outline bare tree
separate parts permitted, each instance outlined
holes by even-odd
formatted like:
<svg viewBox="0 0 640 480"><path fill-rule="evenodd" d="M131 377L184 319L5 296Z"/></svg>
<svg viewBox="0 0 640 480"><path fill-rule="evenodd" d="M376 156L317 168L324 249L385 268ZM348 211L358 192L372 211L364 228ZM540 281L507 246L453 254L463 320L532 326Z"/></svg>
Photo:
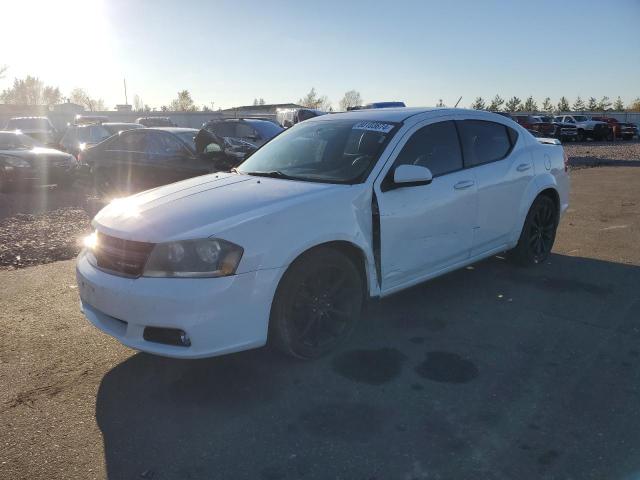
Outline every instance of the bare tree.
<svg viewBox="0 0 640 480"><path fill-rule="evenodd" d="M134 97L133 106L134 111L139 112L143 112L145 108L145 105L143 101L137 93Z"/></svg>
<svg viewBox="0 0 640 480"><path fill-rule="evenodd" d="M341 110L345 111L352 107L362 105L363 101L361 95L358 91L354 90L350 90L345 93L343 97L339 103Z"/></svg>
<svg viewBox="0 0 640 480"><path fill-rule="evenodd" d="M498 94L496 94L494 98L491 101L487 109L491 111L500 111L505 102L503 98Z"/></svg>
<svg viewBox="0 0 640 480"><path fill-rule="evenodd" d="M179 92L177 98L172 101L169 107L171 111L179 111L192 112L197 110L197 107L196 107L189 91L188 90L184 90Z"/></svg>
<svg viewBox="0 0 640 480"><path fill-rule="evenodd" d="M103 100L99 98L92 98L86 90L81 88L74 88L71 92L69 98L70 102L83 106L86 110L91 111L101 111L105 110L105 106Z"/></svg>
<svg viewBox="0 0 640 480"><path fill-rule="evenodd" d="M37 78L28 75L23 79L15 78L12 87L4 90L0 95L0 101L10 104L35 105L52 105L60 103L62 99L61 93L58 87L45 86L43 82Z"/></svg>
<svg viewBox="0 0 640 480"><path fill-rule="evenodd" d="M2 65L4 66L0 66L0 79L4 78L6 73L8 69L8 66L6 65Z"/></svg>
<svg viewBox="0 0 640 480"><path fill-rule="evenodd" d="M306 96L298 100L298 104L310 108L327 111L331 111L331 103L326 95L318 96L317 91L313 87Z"/></svg>
<svg viewBox="0 0 640 480"><path fill-rule="evenodd" d="M483 98L481 97L477 97L473 103L472 102L471 108L477 110L485 110L486 106Z"/></svg>
<svg viewBox="0 0 640 480"><path fill-rule="evenodd" d="M640 97L636 97L633 102L627 107L627 111L634 112L640 112Z"/></svg>

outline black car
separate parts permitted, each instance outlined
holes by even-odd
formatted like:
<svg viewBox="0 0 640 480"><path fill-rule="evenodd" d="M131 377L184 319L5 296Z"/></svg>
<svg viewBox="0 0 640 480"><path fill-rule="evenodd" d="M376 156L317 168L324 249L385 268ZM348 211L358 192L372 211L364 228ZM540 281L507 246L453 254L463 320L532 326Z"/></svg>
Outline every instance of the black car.
<svg viewBox="0 0 640 480"><path fill-rule="evenodd" d="M44 145L54 146L58 138L58 133L51 122L48 117L16 117L8 120L5 130L18 130Z"/></svg>
<svg viewBox="0 0 640 480"><path fill-rule="evenodd" d="M76 159L71 155L54 149L45 147L30 137L19 132L11 131L0 131L0 191L12 188L21 188L38 184L42 185L55 184L66 186L71 185L75 178L77 163Z"/></svg>
<svg viewBox="0 0 640 480"><path fill-rule="evenodd" d="M135 192L174 182L196 176L230 169L242 162L241 158L226 149L224 140L205 130L171 127L159 127L123 131L82 152L79 158L80 163L88 165L93 176L98 192L103 195Z"/></svg>
<svg viewBox="0 0 640 480"><path fill-rule="evenodd" d="M202 128L214 133L220 137L241 140L259 147L284 130L281 126L269 120L253 118L239 118L237 119L217 119L211 120L203 124Z"/></svg>
<svg viewBox="0 0 640 480"><path fill-rule="evenodd" d="M112 131L103 124L98 123L94 124L90 124L70 125L65 132L59 143L59 148L64 151L72 154L77 157L84 150L99 143L112 135Z"/></svg>

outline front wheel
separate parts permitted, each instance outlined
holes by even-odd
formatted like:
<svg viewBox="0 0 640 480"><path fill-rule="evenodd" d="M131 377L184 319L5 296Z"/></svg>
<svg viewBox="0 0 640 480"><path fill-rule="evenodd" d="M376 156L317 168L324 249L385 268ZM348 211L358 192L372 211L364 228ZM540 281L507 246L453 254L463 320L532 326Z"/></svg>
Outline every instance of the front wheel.
<svg viewBox="0 0 640 480"><path fill-rule="evenodd" d="M528 213L517 245L510 253L510 258L517 263L524 266L532 265L544 262L549 255L554 244L558 222L558 210L553 200L546 196L538 196L532 205Z"/></svg>
<svg viewBox="0 0 640 480"><path fill-rule="evenodd" d="M276 347L285 353L303 359L308 359L318 357L334 349L352 333L362 314L364 298L364 282L361 274L350 258L338 250L327 248L319 248L294 262L284 276L278 287L271 312L270 325L270 338Z"/></svg>

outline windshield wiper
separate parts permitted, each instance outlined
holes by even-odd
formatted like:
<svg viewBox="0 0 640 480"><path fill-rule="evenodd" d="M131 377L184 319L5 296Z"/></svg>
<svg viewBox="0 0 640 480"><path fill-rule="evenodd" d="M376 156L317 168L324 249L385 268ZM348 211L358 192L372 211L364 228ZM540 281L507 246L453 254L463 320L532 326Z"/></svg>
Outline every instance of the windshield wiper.
<svg viewBox="0 0 640 480"><path fill-rule="evenodd" d="M274 171L259 171L239 172L247 175L256 176L285 179L291 179L296 180L299 178L290 176L280 171L276 170Z"/></svg>

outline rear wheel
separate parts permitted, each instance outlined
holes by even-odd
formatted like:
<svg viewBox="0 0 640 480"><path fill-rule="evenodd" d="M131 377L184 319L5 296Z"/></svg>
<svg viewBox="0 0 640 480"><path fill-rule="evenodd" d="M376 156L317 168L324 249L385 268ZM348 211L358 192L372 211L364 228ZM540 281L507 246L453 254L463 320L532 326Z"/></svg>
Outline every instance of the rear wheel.
<svg viewBox="0 0 640 480"><path fill-rule="evenodd" d="M362 275L349 257L337 250L322 247L296 260L285 274L277 290L272 308L270 322L270 336L275 346L285 353L300 358L306 359L318 357L334 349L352 333L362 314L364 298L364 286Z"/></svg>
<svg viewBox="0 0 640 480"><path fill-rule="evenodd" d="M510 253L510 258L518 264L526 266L532 265L544 262L547 258L552 249L555 238L558 221L558 210L553 200L547 196L542 195L536 198L528 213L517 245Z"/></svg>

